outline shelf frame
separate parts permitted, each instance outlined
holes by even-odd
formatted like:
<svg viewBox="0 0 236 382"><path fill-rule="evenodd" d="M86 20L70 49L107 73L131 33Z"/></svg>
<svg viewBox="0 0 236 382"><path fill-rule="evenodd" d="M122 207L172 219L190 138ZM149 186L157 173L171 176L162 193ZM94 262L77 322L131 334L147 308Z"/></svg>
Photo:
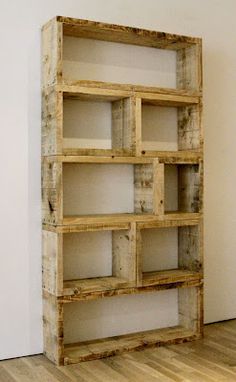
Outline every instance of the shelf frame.
<svg viewBox="0 0 236 382"><path fill-rule="evenodd" d="M71 364L88 360L97 359L143 348L183 342L201 338L203 334L203 139L202 114L202 39L198 38L142 29L134 27L57 16L42 27L42 191L43 239L43 298L44 354L57 365ZM178 290L178 327L167 328L86 342L87 343L67 344L64 332L64 310L66 304L124 295L129 295L174 289ZM66 78L63 62L64 58L64 40L65 36L100 40L160 49L172 50L176 52L176 89L148 86ZM135 167L134 202L134 214L66 215L63 211L64 194L63 185L63 170L66 166L87 164L131 164ZM71 233L112 231L113 239L117 242L124 232L129 234L129 248L112 255L119 260L114 261L114 276L105 278L80 280L64 280L63 271L63 235ZM72 147L63 145L64 128L63 103L67 99L112 102L112 149ZM142 229L179 227L179 269L148 274L142 273L140 247ZM142 104L177 108L178 138L178 151L168 151L146 150L142 147ZM192 171L183 171L179 189L180 201L180 211L164 212L165 192L165 167L171 164L191 169L198 166L197 182ZM191 235L198 229L198 245ZM186 191L186 185L190 182L193 186L190 191ZM118 273L118 269L120 264L127 271ZM197 267L193 260L198 260L201 267ZM193 208L193 203L198 204L198 208ZM197 183L197 196L194 190ZM149 208L142 207L146 204Z"/></svg>

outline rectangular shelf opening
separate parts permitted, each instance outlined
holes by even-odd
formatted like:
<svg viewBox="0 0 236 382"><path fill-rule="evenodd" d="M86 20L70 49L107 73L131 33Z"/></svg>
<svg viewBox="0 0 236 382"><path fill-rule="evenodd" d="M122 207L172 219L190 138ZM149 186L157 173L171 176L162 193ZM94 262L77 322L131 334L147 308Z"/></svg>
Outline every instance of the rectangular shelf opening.
<svg viewBox="0 0 236 382"><path fill-rule="evenodd" d="M107 41L102 41L97 39L76 37L65 35L64 29L63 48L63 78L67 81L89 80L98 81L113 82L122 84L129 83L140 85L176 88L176 51L170 50L159 49L152 47L139 46L125 43L114 43Z"/></svg>
<svg viewBox="0 0 236 382"><path fill-rule="evenodd" d="M131 229L110 230L106 229L101 231L97 230L63 234L63 242L64 264L63 271L64 275L63 290L63 295L73 295L78 294L112 290L135 285L136 278L135 269L135 259L134 244L135 236Z"/></svg>
<svg viewBox="0 0 236 382"><path fill-rule="evenodd" d="M202 150L201 123L200 119L201 115L201 107L197 104L190 105L186 99L186 105L184 105L184 101L168 101L162 102L151 99L143 99L141 103L141 145L140 149L142 155L151 156L151 155L155 156L162 155L169 152L176 156L177 152L180 155L185 153L194 155Z"/></svg>
<svg viewBox="0 0 236 382"><path fill-rule="evenodd" d="M199 301L201 294L201 288L197 287L189 287L159 292L147 293L134 296L122 296L113 298L67 304L64 305L64 363L67 364L102 358L111 355L119 354L125 351L137 350L144 347L158 346L166 344L178 343L200 337L200 328L196 319L201 307ZM129 321L125 318L128 311L133 313ZM172 303L166 304L166 299ZM189 305L191 300L191 309L189 309Z"/></svg>
<svg viewBox="0 0 236 382"><path fill-rule="evenodd" d="M198 213L201 211L200 184L200 164L169 164L164 166L164 208L165 214L173 213Z"/></svg>
<svg viewBox="0 0 236 382"><path fill-rule="evenodd" d="M194 280L202 278L202 256L200 244L200 225L188 225L173 227L153 228L149 228L147 223L147 227L139 230L138 263L139 261L139 283L143 286L165 284L172 284Z"/></svg>
<svg viewBox="0 0 236 382"><path fill-rule="evenodd" d="M133 102L131 98L126 98L118 93L109 95L109 89L105 95L101 91L96 94L89 94L89 89L87 89L87 94L83 93L63 93L63 132L62 149L64 154L69 155L113 155L128 156L134 154L134 129Z"/></svg>
<svg viewBox="0 0 236 382"><path fill-rule="evenodd" d="M63 174L64 216L80 216L95 215L118 214L151 214L156 213L156 207L154 187L160 187L160 184L155 184L154 177L154 164L87 164L63 163Z"/></svg>

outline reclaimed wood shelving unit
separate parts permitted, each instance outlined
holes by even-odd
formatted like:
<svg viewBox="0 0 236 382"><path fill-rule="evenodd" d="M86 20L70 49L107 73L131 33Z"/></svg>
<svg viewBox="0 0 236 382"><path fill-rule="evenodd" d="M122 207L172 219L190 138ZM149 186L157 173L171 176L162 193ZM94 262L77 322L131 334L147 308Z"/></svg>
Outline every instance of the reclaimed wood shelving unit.
<svg viewBox="0 0 236 382"><path fill-rule="evenodd" d="M203 140L201 117L202 107L202 74L201 39L127 27L58 16L46 24L42 30L43 55L42 76L42 190L43 246L44 351L46 356L56 364L68 364L100 358L146 347L188 341L201 337L203 332ZM64 337L64 305L87 300L94 300L114 296L136 294L170 289L178 289L179 326L66 345ZM63 60L63 41L68 36L176 51L176 71L177 85L174 89L67 78ZM70 166L130 164L134 169L134 180L133 184L134 198L133 213L96 213L72 211L65 203L65 194L70 192L70 185L66 184L66 173ZM64 275L63 262L63 242L67 233L98 232L112 231L112 276L67 280ZM112 116L112 148L80 147L66 139L63 120L64 103L68 100L104 101L111 104ZM142 105L177 108L178 146L176 151L145 150L142 139ZM178 268L148 272L143 269L143 235L150 229L160 229L174 227L178 230ZM165 209L165 166L175 166L178 174L178 206L175 212Z"/></svg>

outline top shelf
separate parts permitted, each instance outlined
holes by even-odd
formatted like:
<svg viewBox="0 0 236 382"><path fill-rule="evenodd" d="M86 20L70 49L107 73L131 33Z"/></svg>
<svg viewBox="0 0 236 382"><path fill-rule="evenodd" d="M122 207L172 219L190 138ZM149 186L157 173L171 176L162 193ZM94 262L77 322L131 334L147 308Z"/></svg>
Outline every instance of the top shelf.
<svg viewBox="0 0 236 382"><path fill-rule="evenodd" d="M177 50L189 47L193 45L201 43L201 38L187 36L167 33L158 31L149 30L126 26L93 21L60 16L57 16L42 28L46 29L51 22L58 22L62 24L64 35L69 36L87 38L129 44L143 46L154 47L160 49L164 49Z"/></svg>
<svg viewBox="0 0 236 382"><path fill-rule="evenodd" d="M112 77L115 82L126 82L128 77L132 83L141 84L158 84L158 64L157 55L163 50L170 51L161 53L175 57L171 65L174 75L170 70L166 70L167 86L179 89L200 92L202 88L202 38L174 34L125 26L72 18L57 16L44 25L42 32L43 69L42 78L44 88L54 84L62 84L70 80L87 80L106 81ZM130 69L144 57L148 57L146 64L141 67L137 66L135 71ZM104 61L106 41L108 45L106 48L110 49L112 44L114 49L109 51L110 59ZM84 39L88 45L84 48ZM124 49L118 44L125 44ZM166 67L163 62L161 68ZM121 64L121 73L118 69ZM144 76L142 81L141 71ZM140 52L143 48L146 52ZM132 76L133 71L137 74Z"/></svg>

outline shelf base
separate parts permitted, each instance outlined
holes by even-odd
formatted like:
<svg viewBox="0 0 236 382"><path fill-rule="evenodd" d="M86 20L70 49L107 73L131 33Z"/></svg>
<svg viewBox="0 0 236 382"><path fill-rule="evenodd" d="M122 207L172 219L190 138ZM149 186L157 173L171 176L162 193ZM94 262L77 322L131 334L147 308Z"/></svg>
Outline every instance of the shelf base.
<svg viewBox="0 0 236 382"><path fill-rule="evenodd" d="M116 355L126 352L143 349L149 347L161 346L163 345L180 343L200 338L200 334L191 330L185 328L181 326L177 326L173 327L148 331L113 337L74 344L65 345L64 356L64 364L66 365L86 361L93 360Z"/></svg>

